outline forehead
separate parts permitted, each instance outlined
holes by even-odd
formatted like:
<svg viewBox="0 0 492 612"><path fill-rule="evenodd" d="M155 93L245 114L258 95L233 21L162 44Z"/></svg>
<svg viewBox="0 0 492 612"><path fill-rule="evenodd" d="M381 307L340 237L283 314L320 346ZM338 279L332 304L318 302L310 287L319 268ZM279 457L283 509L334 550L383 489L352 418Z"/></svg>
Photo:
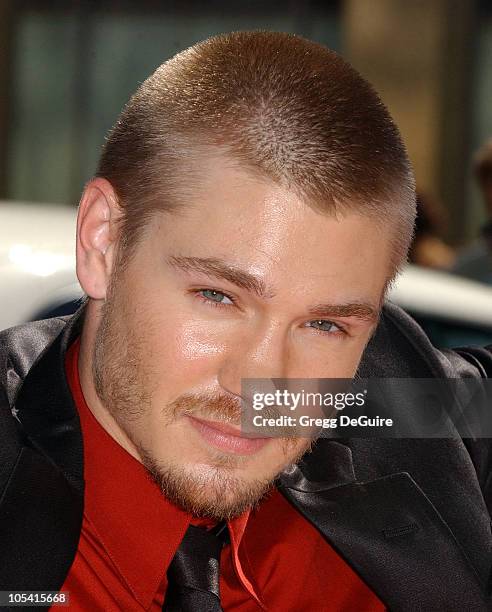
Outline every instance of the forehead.
<svg viewBox="0 0 492 612"><path fill-rule="evenodd" d="M211 159L206 164L206 170L190 192L179 214L156 217L156 245L173 255L197 257L217 257L278 283L287 282L313 288L331 282L347 287L364 288L373 294L382 288L389 273L390 251L390 238L375 221L356 212L337 217L314 209L295 192L231 163Z"/></svg>

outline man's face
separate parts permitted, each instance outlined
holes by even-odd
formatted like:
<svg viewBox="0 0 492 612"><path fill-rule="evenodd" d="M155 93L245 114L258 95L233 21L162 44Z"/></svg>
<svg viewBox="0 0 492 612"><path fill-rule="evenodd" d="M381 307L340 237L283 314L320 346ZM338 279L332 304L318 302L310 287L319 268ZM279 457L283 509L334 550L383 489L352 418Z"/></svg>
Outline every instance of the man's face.
<svg viewBox="0 0 492 612"><path fill-rule="evenodd" d="M239 514L262 497L278 474L308 450L311 440L271 438L253 439L240 436L241 378L349 378L354 376L364 348L376 326L379 303L389 270L389 239L373 221L353 213L338 220L314 211L291 192L220 162L208 162L203 183L178 214L156 214L127 268L116 276L104 308L96 343L94 366L96 389L106 408L133 444L143 462L171 500L195 514L223 518Z"/></svg>

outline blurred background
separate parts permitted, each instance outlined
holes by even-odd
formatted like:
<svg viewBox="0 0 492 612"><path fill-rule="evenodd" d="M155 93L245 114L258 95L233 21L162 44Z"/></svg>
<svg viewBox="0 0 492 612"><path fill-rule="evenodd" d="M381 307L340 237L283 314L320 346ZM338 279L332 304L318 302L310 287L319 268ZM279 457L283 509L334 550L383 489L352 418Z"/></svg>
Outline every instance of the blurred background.
<svg viewBox="0 0 492 612"><path fill-rule="evenodd" d="M419 191L418 232L411 256L414 264L460 275L492 286L492 145L482 147L492 136L492 2L484 0L163 0L79 0L0 0L0 201L0 230L6 201L76 207L85 182L94 173L104 136L135 89L158 65L179 51L213 34L240 29L266 29L297 33L324 44L342 54L376 87L400 128L413 163ZM492 287L489 294L490 326L492 331ZM16 250L13 256L21 261L27 251Z"/></svg>
<svg viewBox="0 0 492 612"><path fill-rule="evenodd" d="M132 92L160 63L190 45L213 34L240 29L269 29L298 33L337 50L376 86L403 133L416 173L419 188L430 197L441 199L450 217L445 237L455 245L473 239L486 215L471 174L471 155L492 133L492 2L471 0L207 0L143 0L135 1L109 0L2 0L0 7L1 48L0 81L0 198L76 204L85 181L94 171L103 138Z"/></svg>

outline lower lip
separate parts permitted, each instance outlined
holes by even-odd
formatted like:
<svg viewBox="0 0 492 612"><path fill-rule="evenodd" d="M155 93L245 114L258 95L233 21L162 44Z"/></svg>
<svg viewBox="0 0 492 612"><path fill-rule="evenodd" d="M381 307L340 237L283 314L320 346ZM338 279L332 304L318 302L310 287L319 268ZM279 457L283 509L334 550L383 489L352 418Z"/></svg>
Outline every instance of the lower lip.
<svg viewBox="0 0 492 612"><path fill-rule="evenodd" d="M187 416L192 425L208 443L226 452L242 455L250 455L256 453L268 443L271 438L247 438L225 432L212 426L210 421L205 421L189 416Z"/></svg>

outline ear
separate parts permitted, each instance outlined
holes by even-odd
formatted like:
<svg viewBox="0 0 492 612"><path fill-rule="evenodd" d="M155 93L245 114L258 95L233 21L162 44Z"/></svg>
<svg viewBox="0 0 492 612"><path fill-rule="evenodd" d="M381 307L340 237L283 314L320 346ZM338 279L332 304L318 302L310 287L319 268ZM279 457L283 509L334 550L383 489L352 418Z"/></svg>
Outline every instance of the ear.
<svg viewBox="0 0 492 612"><path fill-rule="evenodd" d="M86 294L93 299L100 300L105 299L108 283L112 270L117 232L115 222L120 215L116 193L108 180L99 177L90 181L85 188L79 206L77 222L77 264L76 268L79 281Z"/></svg>

